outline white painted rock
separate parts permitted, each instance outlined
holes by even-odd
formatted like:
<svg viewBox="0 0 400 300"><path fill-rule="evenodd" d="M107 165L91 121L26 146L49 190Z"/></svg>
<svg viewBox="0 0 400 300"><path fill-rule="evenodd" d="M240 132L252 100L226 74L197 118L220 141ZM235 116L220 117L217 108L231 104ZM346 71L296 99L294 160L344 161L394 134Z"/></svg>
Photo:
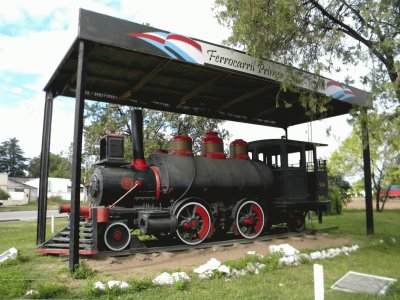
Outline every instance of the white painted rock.
<svg viewBox="0 0 400 300"><path fill-rule="evenodd" d="M279 245L273 245L269 246L269 252L272 253L280 252L284 256L292 256L300 253L297 249L288 244L281 244Z"/></svg>
<svg viewBox="0 0 400 300"><path fill-rule="evenodd" d="M154 279L153 282L160 285L168 284L172 285L175 281L171 274L167 272L165 272L161 274Z"/></svg>
<svg viewBox="0 0 400 300"><path fill-rule="evenodd" d="M106 285L101 282L102 281L99 281L95 282L93 286L94 286L95 289L104 290L105 290Z"/></svg>
<svg viewBox="0 0 400 300"><path fill-rule="evenodd" d="M9 259L16 259L18 255L18 250L14 247L13 247L8 250L0 254L0 263L1 263Z"/></svg>
<svg viewBox="0 0 400 300"><path fill-rule="evenodd" d="M321 257L322 256L320 251L316 251L311 253L310 254L311 259L316 260L316 259L320 259Z"/></svg>
<svg viewBox="0 0 400 300"><path fill-rule="evenodd" d="M189 281L190 281L190 277L184 272L175 272L171 274L171 275L174 280L174 282L176 282L180 280Z"/></svg>
<svg viewBox="0 0 400 300"><path fill-rule="evenodd" d="M169 285L173 284L179 280L190 281L190 277L184 272L175 272L171 274L167 272L164 272L155 278L153 281L155 284L162 285L168 284Z"/></svg>
<svg viewBox="0 0 400 300"><path fill-rule="evenodd" d="M110 289L116 286L117 287L121 288L122 289L129 288L129 284L125 282L121 281L110 280L112 281L108 281L108 286Z"/></svg>
<svg viewBox="0 0 400 300"><path fill-rule="evenodd" d="M25 295L26 296L30 296L37 295L40 293L38 291L31 289L32 290L28 290Z"/></svg>
<svg viewBox="0 0 400 300"><path fill-rule="evenodd" d="M218 269L218 267L222 264L217 259L213 258L211 258L208 262L202 265L197 268L194 269L194 272L200 274L204 273L211 270L212 271Z"/></svg>
<svg viewBox="0 0 400 300"><path fill-rule="evenodd" d="M228 266L224 265L220 265L217 270L222 273L229 274L230 274L230 268Z"/></svg>

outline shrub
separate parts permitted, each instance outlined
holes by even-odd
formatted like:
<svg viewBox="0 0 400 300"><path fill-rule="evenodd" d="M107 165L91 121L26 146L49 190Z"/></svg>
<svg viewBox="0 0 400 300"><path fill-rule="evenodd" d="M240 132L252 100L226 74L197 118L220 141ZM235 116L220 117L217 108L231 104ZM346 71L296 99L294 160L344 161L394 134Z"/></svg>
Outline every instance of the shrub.
<svg viewBox="0 0 400 300"><path fill-rule="evenodd" d="M0 200L8 200L10 198L10 194L2 189L0 189Z"/></svg>
<svg viewBox="0 0 400 300"><path fill-rule="evenodd" d="M343 205L343 201L341 193L339 188L335 186L331 186L330 184L328 191L328 200L332 201L331 202L331 207L330 214L333 215L340 215L342 212Z"/></svg>
<svg viewBox="0 0 400 300"><path fill-rule="evenodd" d="M174 283L174 287L176 290L183 291L183 290L187 289L187 288L189 284L190 283L186 280L181 279L179 280L178 281Z"/></svg>
<svg viewBox="0 0 400 300"><path fill-rule="evenodd" d="M36 294L31 295L30 298L45 299L49 299L56 298L62 296L63 296L64 299L67 292L68 291L66 287L61 284L57 283L51 283L45 282L47 283L41 283L37 285L36 290L35 288L33 289L38 291L38 293Z"/></svg>
<svg viewBox="0 0 400 300"><path fill-rule="evenodd" d="M130 286L129 290L133 292L140 292L151 288L155 286L151 279L141 279L143 280L131 279L133 280L129 280L128 283Z"/></svg>
<svg viewBox="0 0 400 300"><path fill-rule="evenodd" d="M86 279L91 277L95 275L96 273L96 271L92 270L83 260L77 267L75 270L75 271L72 276L75 279Z"/></svg>

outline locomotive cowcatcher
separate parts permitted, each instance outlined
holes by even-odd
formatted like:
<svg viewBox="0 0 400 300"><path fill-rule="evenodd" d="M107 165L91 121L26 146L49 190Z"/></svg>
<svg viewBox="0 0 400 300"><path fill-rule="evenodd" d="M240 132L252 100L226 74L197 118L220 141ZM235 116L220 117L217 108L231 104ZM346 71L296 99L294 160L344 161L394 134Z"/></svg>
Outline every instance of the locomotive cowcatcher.
<svg viewBox="0 0 400 300"><path fill-rule="evenodd" d="M132 163L127 163L124 159L124 137L114 134L107 135L100 140L100 159L90 180L89 194L91 199L91 205L80 207L80 254L92 254L108 250L119 251L143 245L132 231L145 235L151 235L159 239L174 239L178 242L190 245L196 245L210 238L215 239L230 235L253 239L268 231L271 226L277 224L285 224L293 231L304 231L306 214L312 210L317 214L319 222L322 222L322 214L329 209L330 203L327 199L327 176L326 161L317 160L316 146L326 146L321 144L283 139L258 140L248 143L242 140L236 140L231 143L229 157L223 152L223 142L216 132L207 132L202 142L201 155L193 155L191 138L187 136L175 136L172 140L173 149L170 154L160 150L145 160L143 151L142 114L141 110L133 110L131 122L133 156ZM51 253L60 253L67 252L69 246L68 227L41 246L38 252ZM70 206L62 205L59 212L70 212Z"/></svg>

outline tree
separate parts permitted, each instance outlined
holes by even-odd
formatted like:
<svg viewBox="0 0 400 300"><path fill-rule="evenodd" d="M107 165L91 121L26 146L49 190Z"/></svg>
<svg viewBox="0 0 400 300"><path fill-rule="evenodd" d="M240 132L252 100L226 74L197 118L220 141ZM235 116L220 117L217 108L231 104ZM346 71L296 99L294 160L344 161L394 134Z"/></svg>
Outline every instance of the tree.
<svg viewBox="0 0 400 300"><path fill-rule="evenodd" d="M399 57L400 53L400 5L399 0L332 0L325 1L311 0L250 0L246 1L228 0L216 0L217 18L223 24L231 28L232 33L226 42L232 45L243 47L250 55L263 59L270 59L318 73L325 71L330 73L334 68L338 68L338 62L355 65L369 61L371 69L369 74L360 74L363 83L369 85L373 91L390 100L397 98L397 107L400 103L400 79L399 75L400 67Z"/></svg>
<svg viewBox="0 0 400 300"><path fill-rule="evenodd" d="M1 143L0 148L0 172L4 172L11 176L25 176L25 172L27 168L26 161L27 163L27 158L24 157L24 153L18 144L20 142L15 138L10 138L9 140Z"/></svg>
<svg viewBox="0 0 400 300"><path fill-rule="evenodd" d="M151 110L147 109L143 109L143 134L145 158L159 149L171 150L171 137L175 135L189 135L193 140L193 149L195 153L199 153L201 140L205 132L210 131L218 131L221 138L226 140L229 136L229 132L219 126L224 123L223 121L194 116ZM84 142L83 161L85 171L83 177L87 179L92 172L94 163L99 160L99 139L108 132L117 132L127 137L125 140L125 159L129 162L132 158L131 127L130 112L135 108L95 102L85 105L85 111Z"/></svg>
<svg viewBox="0 0 400 300"><path fill-rule="evenodd" d="M71 161L66 157L65 157L63 153L58 154L50 153L49 160L49 177L62 178L71 178ZM35 156L30 162L28 168L28 173L30 177L40 177L40 156Z"/></svg>
<svg viewBox="0 0 400 300"><path fill-rule="evenodd" d="M370 136L369 143L371 154L371 163L372 181L376 202L376 211L382 211L387 197L381 198L381 191L387 187L392 185L400 181L400 143L398 133L400 129L400 118L393 114L371 112L368 117L368 125L370 129ZM329 170L333 176L342 176L353 179L353 181L362 176L363 172L362 151L361 131L360 118L355 118L353 130L350 136L344 140L337 150L333 152L329 161Z"/></svg>
<svg viewBox="0 0 400 300"><path fill-rule="evenodd" d="M343 205L347 205L351 200L351 186L349 182L345 180L342 174L337 174L333 175L328 171L328 198L331 202L331 209L330 214L341 214Z"/></svg>
<svg viewBox="0 0 400 300"><path fill-rule="evenodd" d="M0 187L0 200L8 200L10 198L10 194L2 189Z"/></svg>

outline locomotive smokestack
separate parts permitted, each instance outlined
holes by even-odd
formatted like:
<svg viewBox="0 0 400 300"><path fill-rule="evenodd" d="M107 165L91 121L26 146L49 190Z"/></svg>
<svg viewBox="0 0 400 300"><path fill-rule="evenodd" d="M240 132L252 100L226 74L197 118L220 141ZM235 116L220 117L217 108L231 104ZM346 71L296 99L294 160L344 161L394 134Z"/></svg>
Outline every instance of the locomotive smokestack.
<svg viewBox="0 0 400 300"><path fill-rule="evenodd" d="M147 165L144 159L143 136L143 118L142 111L134 109L131 113L131 130L132 146L133 158L131 166L132 168L141 169L147 169Z"/></svg>

